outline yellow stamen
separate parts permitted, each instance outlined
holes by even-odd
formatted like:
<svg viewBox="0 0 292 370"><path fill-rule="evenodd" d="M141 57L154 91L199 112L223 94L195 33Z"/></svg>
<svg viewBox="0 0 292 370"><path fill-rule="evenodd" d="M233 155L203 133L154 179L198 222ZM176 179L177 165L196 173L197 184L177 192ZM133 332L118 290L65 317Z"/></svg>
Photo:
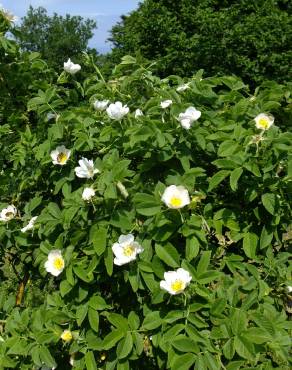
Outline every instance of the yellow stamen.
<svg viewBox="0 0 292 370"><path fill-rule="evenodd" d="M174 196L174 197L171 198L170 201L171 206L176 207L180 207L182 204L182 200L179 198Z"/></svg>
<svg viewBox="0 0 292 370"><path fill-rule="evenodd" d="M58 257L54 259L53 265L55 269L60 270L64 267L64 262L63 258L59 257Z"/></svg>
<svg viewBox="0 0 292 370"><path fill-rule="evenodd" d="M13 217L14 213L12 212L6 212L5 217L9 218L12 217Z"/></svg>
<svg viewBox="0 0 292 370"><path fill-rule="evenodd" d="M61 338L61 339L65 341L66 342L67 342L71 341L73 337L71 332L70 330L66 330L62 333Z"/></svg>
<svg viewBox="0 0 292 370"><path fill-rule="evenodd" d="M259 124L262 128L266 130L267 129L269 128L269 121L265 118L260 118L259 120Z"/></svg>
<svg viewBox="0 0 292 370"><path fill-rule="evenodd" d="M68 157L67 156L64 152L62 152L58 154L57 158L57 162L63 164L67 161Z"/></svg>
<svg viewBox="0 0 292 370"><path fill-rule="evenodd" d="M178 292L179 291L184 290L185 286L185 283L181 280L178 279L176 280L172 283L171 284L171 288L174 292Z"/></svg>
<svg viewBox="0 0 292 370"><path fill-rule="evenodd" d="M128 245L124 247L123 250L123 254L128 257L132 256L134 253L135 249L132 245Z"/></svg>

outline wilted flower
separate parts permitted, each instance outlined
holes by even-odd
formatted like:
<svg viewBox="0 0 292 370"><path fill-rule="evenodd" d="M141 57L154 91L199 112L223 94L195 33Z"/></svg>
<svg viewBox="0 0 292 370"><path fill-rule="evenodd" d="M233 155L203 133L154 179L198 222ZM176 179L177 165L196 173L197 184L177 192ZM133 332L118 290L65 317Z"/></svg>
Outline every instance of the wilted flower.
<svg viewBox="0 0 292 370"><path fill-rule="evenodd" d="M139 116L143 116L143 114L142 110L138 109L136 109L135 114L135 118L138 118Z"/></svg>
<svg viewBox="0 0 292 370"><path fill-rule="evenodd" d="M8 22L13 23L15 22L20 18L14 15L8 10L3 7L1 3L0 5L0 10Z"/></svg>
<svg viewBox="0 0 292 370"><path fill-rule="evenodd" d="M272 115L268 115L264 113L261 113L254 118L254 119L256 123L256 127L259 129L263 130L267 130L272 126L274 122L274 118Z"/></svg>
<svg viewBox="0 0 292 370"><path fill-rule="evenodd" d="M51 112L50 111L47 115L47 121L51 121L49 120L54 119L57 121L60 116L59 114Z"/></svg>
<svg viewBox="0 0 292 370"><path fill-rule="evenodd" d="M62 334L61 335L61 339L65 342L70 342L73 338L72 334L70 330L64 330Z"/></svg>
<svg viewBox="0 0 292 370"><path fill-rule="evenodd" d="M9 221L15 217L17 213L17 210L15 206L13 205L9 205L8 207L1 210L0 217L0 221L4 222L8 222Z"/></svg>
<svg viewBox="0 0 292 370"><path fill-rule="evenodd" d="M65 165L70 157L71 151L68 149L63 145L61 146L56 147L56 149L51 152L50 155L53 161L53 164L58 165Z"/></svg>
<svg viewBox="0 0 292 370"><path fill-rule="evenodd" d="M75 64L71 61L70 57L67 62L64 62L64 70L68 73L73 75L74 74L78 72L79 70L80 72L81 66L79 64Z"/></svg>
<svg viewBox="0 0 292 370"><path fill-rule="evenodd" d="M138 254L142 252L144 250L139 243L134 241L134 237L131 233L127 235L121 235L118 240L118 243L114 243L112 246L112 250L115 256L114 263L115 264L119 266L123 265L130 262L131 261L136 259L137 255Z"/></svg>
<svg viewBox="0 0 292 370"><path fill-rule="evenodd" d="M100 100L95 100L93 104L94 109L99 110L97 111L102 111L106 109L109 102L109 100L105 100L99 101Z"/></svg>
<svg viewBox="0 0 292 370"><path fill-rule="evenodd" d="M200 118L201 114L201 112L197 110L197 109L193 107L188 107L184 113L180 113L178 119L182 127L186 129L190 129L194 121L195 121Z"/></svg>
<svg viewBox="0 0 292 370"><path fill-rule="evenodd" d="M189 84L191 83L187 83L185 84L179 85L176 90L178 92L182 92L190 88Z"/></svg>
<svg viewBox="0 0 292 370"><path fill-rule="evenodd" d="M27 225L21 229L21 232L24 233L29 230L32 230L34 227L34 223L35 225L36 219L39 217L35 216L33 217L32 217Z"/></svg>
<svg viewBox="0 0 292 370"><path fill-rule="evenodd" d="M128 191L127 190L123 184L119 181L117 183L117 187L121 193L124 198L126 199L129 195Z"/></svg>
<svg viewBox="0 0 292 370"><path fill-rule="evenodd" d="M171 185L166 188L161 198L161 199L167 206L168 207L174 209L178 209L190 204L190 199L189 194L187 189L182 186Z"/></svg>
<svg viewBox="0 0 292 370"><path fill-rule="evenodd" d="M82 195L82 199L86 201L90 201L92 197L96 196L95 195L95 193L94 189L88 187L84 189Z"/></svg>
<svg viewBox="0 0 292 370"><path fill-rule="evenodd" d="M80 167L76 167L75 170L76 176L80 178L91 178L95 175L94 174L101 172L98 169L94 168L93 160L89 160L83 157L82 159L78 161Z"/></svg>
<svg viewBox="0 0 292 370"><path fill-rule="evenodd" d="M126 104L124 107L120 101L108 105L110 106L106 109L108 116L112 119L117 120L121 120L129 111L129 109Z"/></svg>
<svg viewBox="0 0 292 370"><path fill-rule="evenodd" d="M161 104L160 102L161 108L165 109L171 105L173 103L172 100L164 100L166 101L162 101Z"/></svg>
<svg viewBox="0 0 292 370"><path fill-rule="evenodd" d="M165 280L160 281L160 287L168 292L172 295L175 295L183 292L184 290L189 284L192 279L191 274L190 276L189 272L182 268L180 268L175 271L169 271L164 273L164 278Z"/></svg>
<svg viewBox="0 0 292 370"><path fill-rule="evenodd" d="M57 276L62 273L63 270L65 266L65 263L60 250L53 250L49 252L47 261L45 263L45 267L46 271L50 273L54 276Z"/></svg>
<svg viewBox="0 0 292 370"><path fill-rule="evenodd" d="M69 363L72 367L74 365L75 357L76 353L74 353L76 352L72 353L69 360Z"/></svg>

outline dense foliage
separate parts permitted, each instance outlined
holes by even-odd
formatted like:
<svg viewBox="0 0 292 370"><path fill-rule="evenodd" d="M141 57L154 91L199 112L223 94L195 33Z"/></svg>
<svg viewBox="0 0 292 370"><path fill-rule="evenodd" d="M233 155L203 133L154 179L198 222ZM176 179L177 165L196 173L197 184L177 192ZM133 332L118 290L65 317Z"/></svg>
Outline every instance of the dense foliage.
<svg viewBox="0 0 292 370"><path fill-rule="evenodd" d="M291 84L266 83L250 94L249 89L236 77L204 77L201 70L186 82L175 75L162 80L152 74L150 66L140 66L133 57L125 57L109 80L105 80L91 58L85 56L80 65L89 71L84 78L80 72L73 75L48 69L37 54L20 53L18 45L5 37L10 24L3 16L0 20L0 79L5 89L1 90L0 219L0 368L29 370L43 368L71 369L164 369L183 370L192 368L205 370L268 369L288 370L291 324L287 317L291 302L287 288L292 286L288 247L291 242L291 134L288 130L291 123ZM171 287L179 294L172 294L161 288L167 272L183 268L192 278L184 287L178 279ZM179 195L167 202L165 190L174 185L183 187L185 207L180 207ZM121 257L113 254L122 242L120 235L132 234L136 242L128 241ZM129 263L125 262L136 247L140 250ZM82 157L94 160L85 169ZM262 113L267 114L268 119L253 121ZM119 100L122 104L108 105Z"/></svg>
<svg viewBox="0 0 292 370"><path fill-rule="evenodd" d="M63 61L70 58L80 59L81 53L88 50L88 41L93 37L93 31L96 27L96 22L91 19L84 19L80 16L73 16L67 15L63 17L55 13L52 16L48 15L46 9L42 7L34 8L30 6L26 16L22 18L22 23L16 29L17 31L16 36L23 50L34 52L39 52L49 65L59 69L63 65Z"/></svg>
<svg viewBox="0 0 292 370"><path fill-rule="evenodd" d="M178 74L182 76L191 76L200 69L204 69L208 77L217 74L234 74L242 77L245 82L256 84L268 79L280 82L288 81L291 75L292 55L291 49L292 39L292 9L291 2L284 0L260 0L256 1L244 0L180 0L176 1L168 0L144 0L139 7L128 16L124 16L121 22L113 27L111 40L114 44L113 57L116 61L125 54L140 54L147 59L156 61L156 69L160 75Z"/></svg>

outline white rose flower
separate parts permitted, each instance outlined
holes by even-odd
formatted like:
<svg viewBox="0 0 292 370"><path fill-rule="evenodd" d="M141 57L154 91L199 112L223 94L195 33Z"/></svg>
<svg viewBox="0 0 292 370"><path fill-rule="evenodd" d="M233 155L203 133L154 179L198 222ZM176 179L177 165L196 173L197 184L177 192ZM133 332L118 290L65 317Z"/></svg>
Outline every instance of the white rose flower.
<svg viewBox="0 0 292 370"><path fill-rule="evenodd" d="M175 295L183 292L185 289L189 284L192 279L191 274L190 276L189 272L182 268L180 268L175 271L169 271L164 273L164 278L165 280L160 281L160 288L165 290L171 294L171 295Z"/></svg>
<svg viewBox="0 0 292 370"><path fill-rule="evenodd" d="M274 118L272 115L268 115L264 113L261 113L254 118L254 119L256 123L256 127L259 129L263 130L267 130L272 126L274 122Z"/></svg>
<svg viewBox="0 0 292 370"><path fill-rule="evenodd" d="M115 256L114 260L114 264L120 266L130 262L131 261L135 260L137 256L137 254L141 253L144 250L139 243L134 241L134 237L131 233L127 235L121 235L118 240L118 242L113 244L112 246L112 250Z"/></svg>
<svg viewBox="0 0 292 370"><path fill-rule="evenodd" d="M96 196L95 195L95 193L94 189L88 187L84 189L82 195L82 199L86 201L90 201L92 197Z"/></svg>
<svg viewBox="0 0 292 370"><path fill-rule="evenodd" d="M166 101L162 101L161 104L160 102L161 108L165 109L171 105L173 103L172 100L164 100Z"/></svg>
<svg viewBox="0 0 292 370"><path fill-rule="evenodd" d="M65 263L60 250L53 250L49 252L47 261L45 263L45 267L46 271L50 273L54 276L57 276L62 273L63 270L65 266Z"/></svg>
<svg viewBox="0 0 292 370"><path fill-rule="evenodd" d="M99 101L100 100L95 100L93 104L94 109L100 111L102 111L106 109L109 102L109 100L105 100Z"/></svg>
<svg viewBox="0 0 292 370"><path fill-rule="evenodd" d="M101 172L98 169L94 168L93 160L89 160L86 158L82 157L82 159L78 161L79 165L79 167L76 167L75 170L76 176L80 178L91 178L95 175L94 174Z"/></svg>
<svg viewBox="0 0 292 370"><path fill-rule="evenodd" d="M14 218L15 218L16 214L17 214L17 210L15 206L13 205L9 205L8 207L1 210L0 217L0 221L5 222L7 222Z"/></svg>
<svg viewBox="0 0 292 370"><path fill-rule="evenodd" d="M144 115L142 111L143 110L137 109L136 108L135 115L134 114L135 118L139 118L137 117L142 116Z"/></svg>
<svg viewBox="0 0 292 370"><path fill-rule="evenodd" d="M292 286L287 286L287 290L289 294L290 293L292 292Z"/></svg>
<svg viewBox="0 0 292 370"><path fill-rule="evenodd" d="M69 330L64 330L62 334L61 335L61 339L65 342L70 342L73 338L72 332Z"/></svg>
<svg viewBox="0 0 292 370"><path fill-rule="evenodd" d="M191 83L187 83L185 84L179 85L176 90L178 92L182 92L190 88L189 84Z"/></svg>
<svg viewBox="0 0 292 370"><path fill-rule="evenodd" d="M182 127L186 129L190 129L193 123L194 122L200 118L201 114L201 112L197 110L197 109L193 107L188 107L184 113L180 113L178 119Z"/></svg>
<svg viewBox="0 0 292 370"><path fill-rule="evenodd" d="M64 62L64 70L68 73L73 75L77 73L77 72L81 70L81 66L79 64L75 64L71 61L70 57L67 62Z"/></svg>
<svg viewBox="0 0 292 370"><path fill-rule="evenodd" d="M106 109L108 116L112 119L117 120L121 120L125 115L129 113L129 109L126 104L123 106L121 102L118 101L109 105L110 106Z"/></svg>
<svg viewBox="0 0 292 370"><path fill-rule="evenodd" d="M171 185L166 188L161 198L161 200L165 203L167 207L174 209L178 209L190 204L190 199L189 194L187 189L182 186Z"/></svg>
<svg viewBox="0 0 292 370"><path fill-rule="evenodd" d="M27 225L21 229L21 232L24 233L29 230L32 230L34 227L34 225L38 217L37 216L33 216L35 217L32 217Z"/></svg>
<svg viewBox="0 0 292 370"><path fill-rule="evenodd" d="M53 164L57 165L61 165L61 166L65 165L70 157L71 151L68 149L63 145L62 146L58 146L57 148L50 153L51 159L52 157Z"/></svg>

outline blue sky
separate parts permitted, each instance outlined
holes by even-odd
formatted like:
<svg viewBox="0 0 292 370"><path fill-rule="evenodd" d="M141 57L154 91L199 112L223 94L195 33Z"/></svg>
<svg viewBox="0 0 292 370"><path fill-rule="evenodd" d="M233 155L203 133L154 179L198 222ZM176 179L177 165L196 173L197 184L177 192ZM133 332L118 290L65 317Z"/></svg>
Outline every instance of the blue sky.
<svg viewBox="0 0 292 370"><path fill-rule="evenodd" d="M49 14L51 14L55 12L61 15L68 14L75 15L79 15L85 18L91 18L96 20L98 27L93 38L90 41L89 45L96 48L100 53L105 52L110 50L111 44L105 41L109 36L109 31L113 25L119 21L121 15L126 14L137 8L139 2L143 0L62 0L0 0L3 7L9 10L16 16L21 17L25 15L30 4L34 7L42 6L46 8Z"/></svg>

